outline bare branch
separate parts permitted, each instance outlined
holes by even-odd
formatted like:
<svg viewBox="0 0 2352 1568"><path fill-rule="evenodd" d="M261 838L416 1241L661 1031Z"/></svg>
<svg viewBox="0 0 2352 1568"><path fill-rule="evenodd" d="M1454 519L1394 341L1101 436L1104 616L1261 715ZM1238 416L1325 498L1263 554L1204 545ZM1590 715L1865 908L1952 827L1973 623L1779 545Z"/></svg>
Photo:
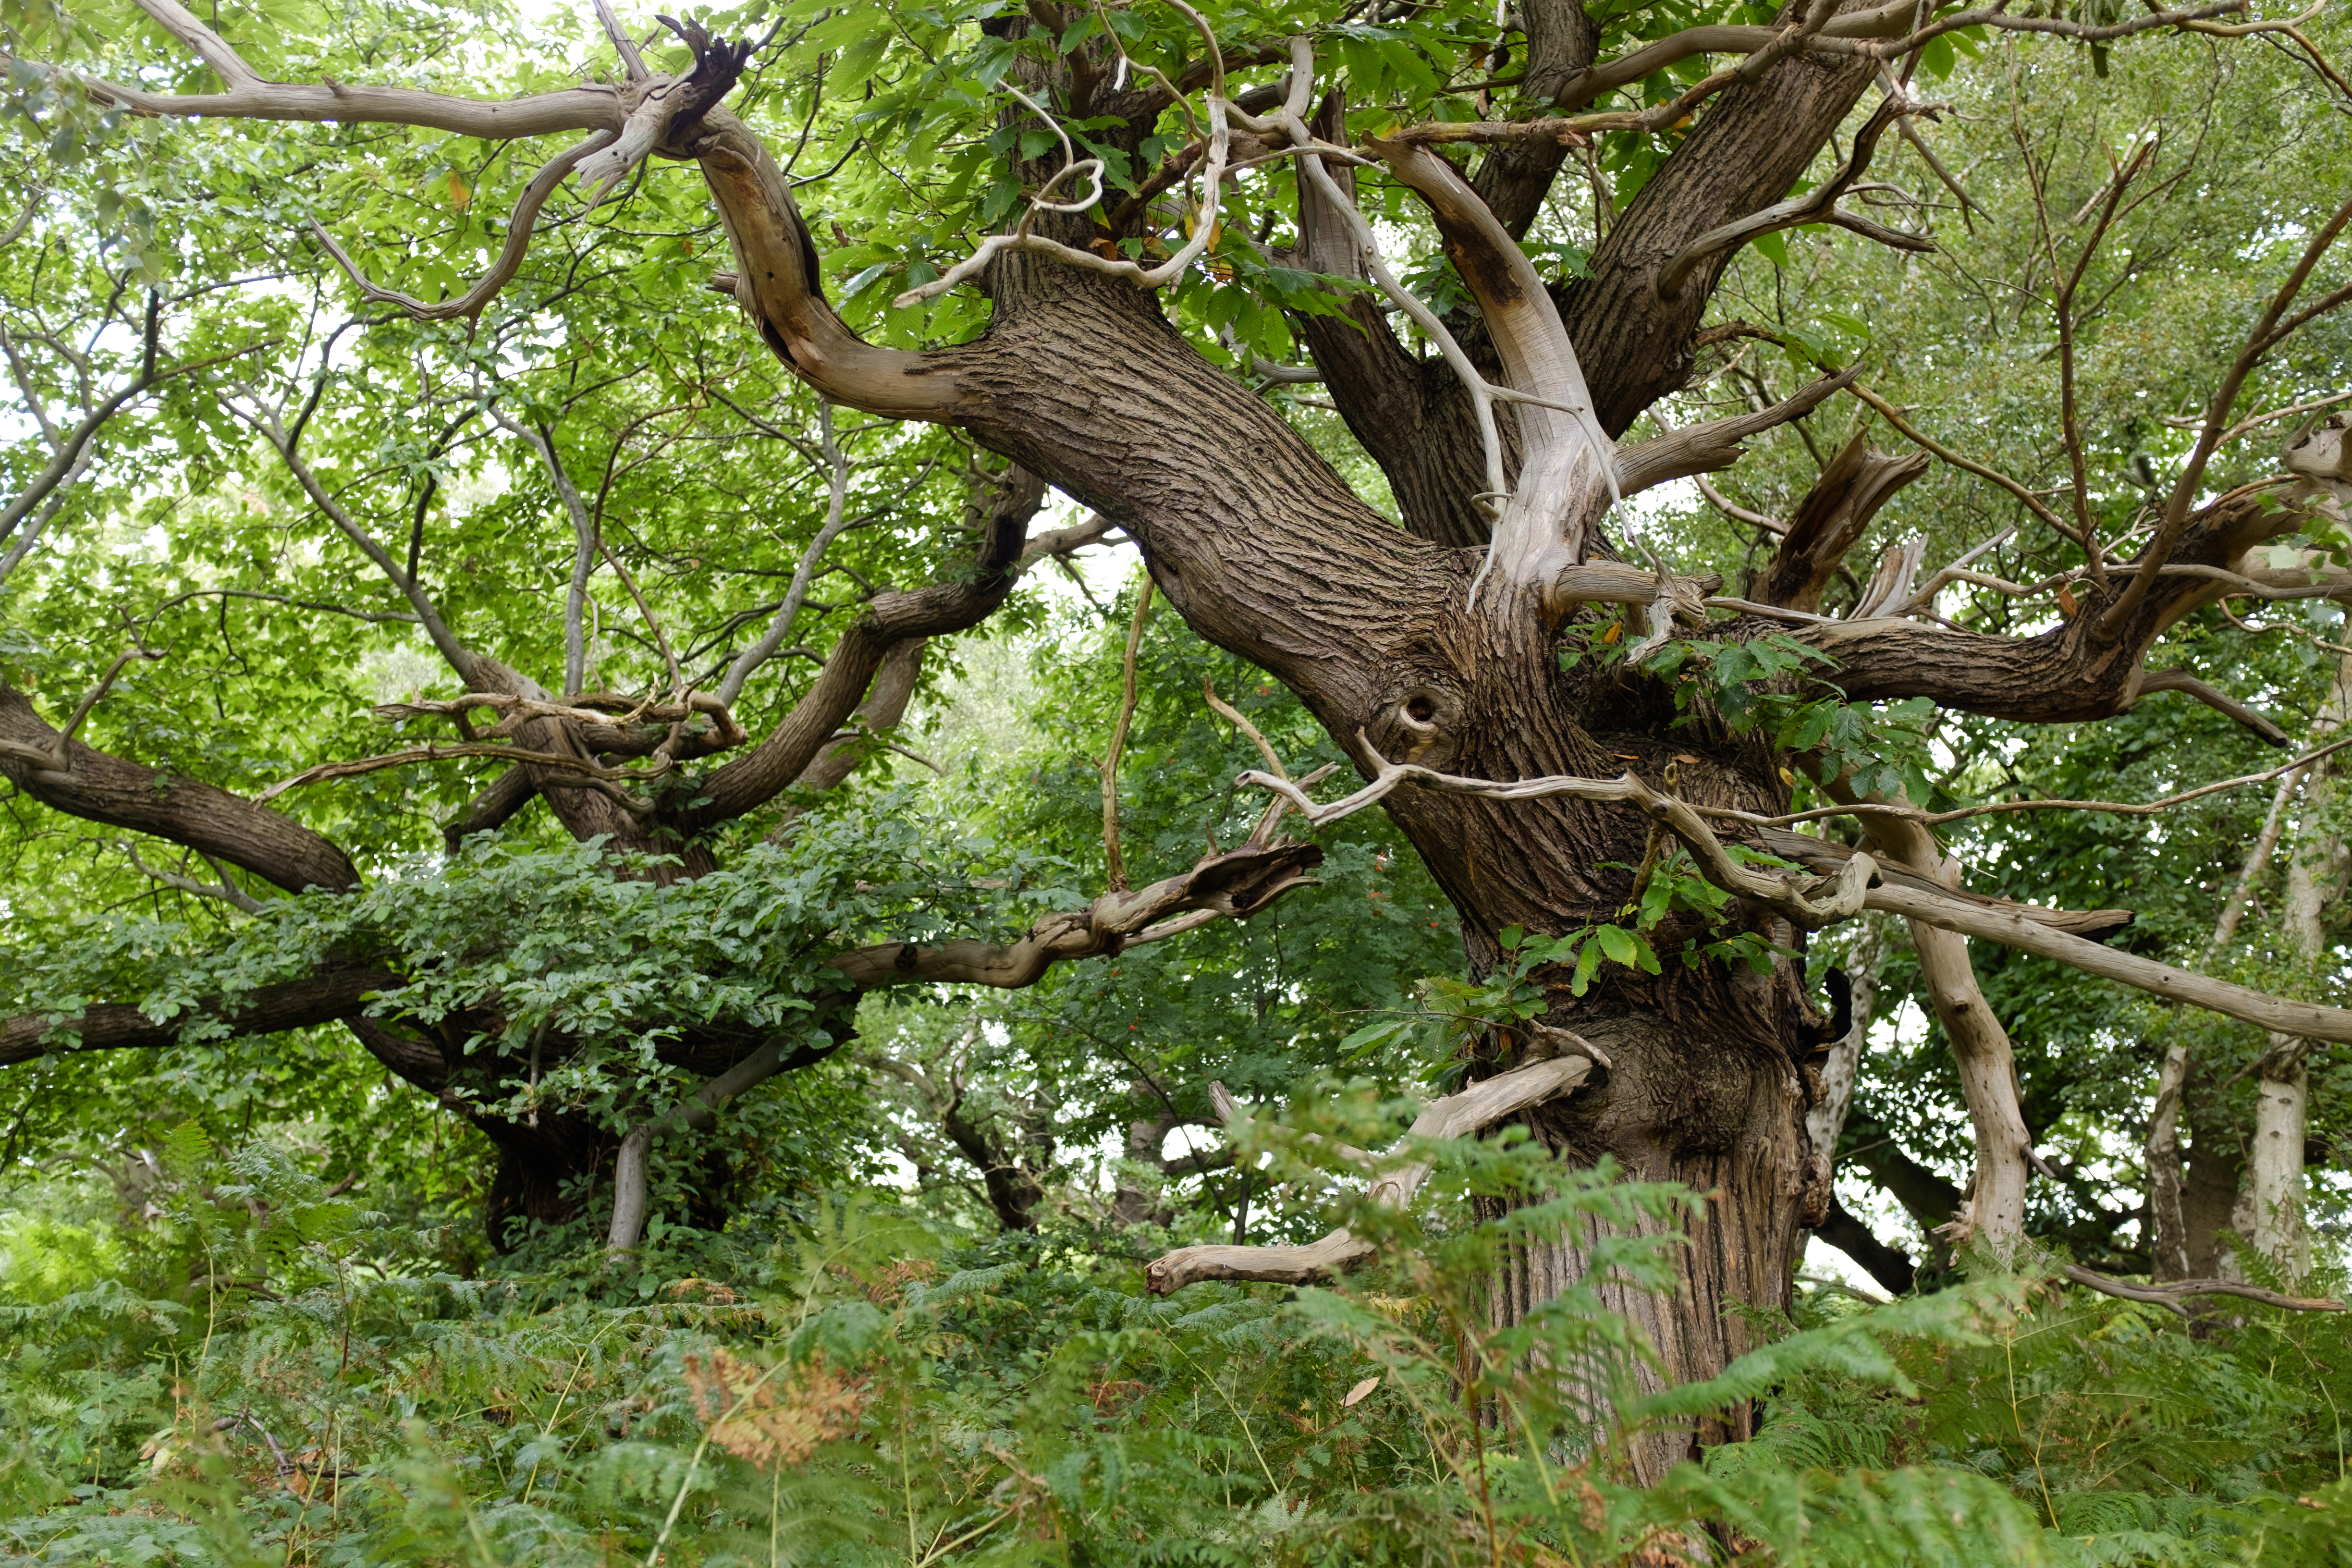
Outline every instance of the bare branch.
<svg viewBox="0 0 2352 1568"><path fill-rule="evenodd" d="M575 537L572 568L567 587L563 625L565 654L563 689L567 695L580 692L585 685L587 651L587 587L597 557L598 530L595 520L562 463L551 428L526 426L492 404L488 412L500 427L525 442L539 456L559 500L572 523ZM722 702L731 702L731 698L721 696Z"/></svg>
<svg viewBox="0 0 2352 1568"><path fill-rule="evenodd" d="M655 642L664 662L674 699L683 702L687 695L686 685L677 658L667 637L633 576L616 554L603 544L600 537L598 543L600 552L614 572L630 595ZM722 699L719 704L721 712L726 709Z"/></svg>
<svg viewBox="0 0 2352 1568"><path fill-rule="evenodd" d="M2084 542L2078 533L2065 524L2023 485L1990 468L1966 458L1914 429L1899 410L1871 389L1856 382L1848 390L1884 416L1903 437L1951 466L1993 483L2013 495L2037 517L2059 533L2079 544Z"/></svg>
<svg viewBox="0 0 2352 1568"><path fill-rule="evenodd" d="M1857 220L1835 212L1834 203L1867 169L1880 137L1898 117L1934 110L1934 106L1916 103L1891 92L1857 132L1850 156L1822 184L1805 195L1708 231L1684 247L1660 271L1655 287L1661 300L1673 300L1696 268L1710 256L1737 247L1760 237L1808 223L1836 220L1853 227ZM1881 241L1913 249L1933 249L1932 241L1869 225L1862 231Z"/></svg>
<svg viewBox="0 0 2352 1568"><path fill-rule="evenodd" d="M2183 1002L2249 1022L2278 1033L2339 1042L2352 1042L2352 1011L2275 997L2081 939L2003 911L1984 910L1950 897L1884 885L1868 891L1864 907L1927 921L1966 935L1996 942L2178 1002Z"/></svg>
<svg viewBox="0 0 2352 1568"><path fill-rule="evenodd" d="M599 132L546 163L527 187L509 218L504 244L498 260L483 278L458 298L433 303L375 284L369 280L323 226L314 218L309 221L310 231L370 302L394 304L416 320L437 321L477 318L519 272L528 252L539 214L560 184L590 155L610 146L617 139L612 132Z"/></svg>
<svg viewBox="0 0 2352 1568"><path fill-rule="evenodd" d="M2220 1296L2242 1299L2292 1310L2345 1311L2345 1302L2336 1299L2294 1297L2238 1281L2220 1279L2191 1279L2148 1285L2124 1281L2072 1263L2062 1265L2062 1275L2074 1284L2120 1299L2167 1306L2185 1317L2189 1313L2179 1303L2186 1299Z"/></svg>
<svg viewBox="0 0 2352 1568"><path fill-rule="evenodd" d="M2278 771L2279 784L2262 826L2221 913L2207 949L2208 956L2225 951L2233 939L2251 899L2253 885L2274 852L2283 828L2285 811L2310 763L2335 746L2300 758Z"/></svg>
<svg viewBox="0 0 2352 1568"><path fill-rule="evenodd" d="M1734 520L1753 525L1776 537L1785 535L1789 528L1787 523L1738 505L1732 501L1716 488L1704 471L1693 476L1702 496L1709 504Z"/></svg>
<svg viewBox="0 0 2352 1568"><path fill-rule="evenodd" d="M629 107L616 89L599 84L501 101L487 101L425 91L329 82L316 86L271 82L260 77L224 41L175 0L139 0L140 7L216 71L228 90L209 96L152 93L71 72L89 95L142 115L412 125L497 141L583 130L621 131Z"/></svg>
<svg viewBox="0 0 2352 1568"><path fill-rule="evenodd" d="M2048 810L2083 811L2145 816L2225 790L2282 778L2352 744L2350 740L2335 742L2272 769L2202 785L2147 804L2063 799L2032 799L1990 803L1936 813L1906 805L1857 802L1769 817L1722 807L1694 806L1701 815L1760 826L1782 826L1836 816L1899 817L1932 826L1983 816Z"/></svg>
<svg viewBox="0 0 2352 1568"><path fill-rule="evenodd" d="M966 938L936 944L893 942L837 954L830 963L860 990L903 984L971 984L1014 990L1035 983L1052 963L1117 952L1132 942L1156 940L1175 932L1151 929L1191 912L1203 916L1184 930L1217 918L1248 919L1311 879L1307 873L1323 859L1319 847L1301 844L1268 844L1254 841L1230 852L1208 857L1190 870L1134 891L1108 890L1084 910L1051 914L1034 923L1019 942L1005 947Z"/></svg>
<svg viewBox="0 0 2352 1568"><path fill-rule="evenodd" d="M2254 429L2277 420L2329 406L2352 398L2352 390L2300 402L2240 421L2229 427L2217 441L2217 447L2225 446ZM2166 416L2161 422L2175 428L2196 429L2203 423L2198 418Z"/></svg>
<svg viewBox="0 0 2352 1568"><path fill-rule="evenodd" d="M1877 515L1897 492L1921 477L1929 466L1927 454L1914 451L1897 458L1878 452L1869 445L1867 430L1858 430L1824 468L1792 513L1785 537L1756 592L1772 605L1818 613L1824 592L1844 559ZM1871 606L1904 615L1913 607L1909 603L1894 611L1888 600Z"/></svg>
<svg viewBox="0 0 2352 1568"><path fill-rule="evenodd" d="M1621 493L1629 497L1672 479L1732 467L1743 454L1738 442L1802 416L1838 391L1850 387L1862 368L1858 363L1843 372L1811 382L1787 399L1759 411L1673 430L1646 442L1619 448L1616 462L1617 481Z"/></svg>
<svg viewBox="0 0 2352 1568"><path fill-rule="evenodd" d="M1564 796L1586 801L1631 805L1675 834L1686 847L1707 879L1735 895L1758 902L1798 926L1810 931L1849 918L1863 906L1865 887L1878 868L1870 856L1858 854L1833 877L1813 880L1809 888L1754 871L1731 858L1700 815L1681 799L1655 792L1629 772L1614 781L1557 775L1505 783L1451 775L1415 764L1392 763L1380 756L1360 731L1358 744L1377 767L1374 779L1363 788L1328 805L1318 806L1299 784L1253 771L1239 775L1239 784L1266 788L1286 796L1318 828L1366 808L1406 784L1448 793L1504 801Z"/></svg>
<svg viewBox="0 0 2352 1568"><path fill-rule="evenodd" d="M180 891L227 903L247 914L258 913L263 904L238 888L215 865L217 881L205 883L151 867L141 858L135 847L126 840L115 840L116 847L124 852L137 871L153 880Z"/></svg>
<svg viewBox="0 0 2352 1568"><path fill-rule="evenodd" d="M2194 676L2184 668L2177 667L2161 671L2144 673L2134 696L2168 690L2184 692L2249 729L2273 746L2283 747L2292 744L2292 737L2269 720Z"/></svg>
<svg viewBox="0 0 2352 1568"><path fill-rule="evenodd" d="M2245 381L2265 352L2313 313L2308 311L2282 327L2281 321L2323 256L2352 220L2352 200L2347 200L2311 237L2297 262L2263 310L2208 405L2204 423L2194 449L2176 480L2157 531L2123 594L2105 608L2098 625L2110 634L2121 628L2157 584L2158 573L2175 552L2190 521L2192 506L2211 455L2217 450Z"/></svg>
<svg viewBox="0 0 2352 1568"><path fill-rule="evenodd" d="M255 804L265 804L293 788L398 767L471 757L485 757L574 773L608 788L613 798L636 816L653 811L653 803L628 795L620 786L625 783L659 778L670 771L671 760L664 756L654 768L639 770L609 769L579 756L501 744L460 742L429 744L421 748L370 757L320 764L269 787L255 798Z"/></svg>
<svg viewBox="0 0 2352 1568"><path fill-rule="evenodd" d="M1286 781L1290 776L1276 751L1261 731L1236 708L1222 700L1213 690L1213 677L1203 676L1204 700L1212 710L1226 720L1252 742L1276 777Z"/></svg>
<svg viewBox="0 0 2352 1568"><path fill-rule="evenodd" d="M718 686L719 700L730 705L738 700L749 677L781 649L804 604L817 567L826 552L849 524L845 509L851 467L836 441L832 402L820 398L818 410L821 449L828 469L828 499L825 521L801 557L783 599L763 637L732 661Z"/></svg>
<svg viewBox="0 0 2352 1568"><path fill-rule="evenodd" d="M1402 1210L1433 1167L1425 1160L1413 1158L1431 1142L1461 1137L1573 1090L1587 1079L1594 1064L1591 1056L1560 1055L1504 1072L1430 1104L1414 1121L1408 1135L1366 1170L1374 1178L1366 1195L1370 1203ZM1297 1284L1328 1277L1370 1255L1375 1247L1343 1227L1311 1244L1300 1247L1195 1246L1165 1254L1146 1268L1147 1288L1154 1294L1166 1296L1194 1283L1211 1279ZM1341 1155L1364 1163L1360 1151L1342 1150Z"/></svg>
<svg viewBox="0 0 2352 1568"><path fill-rule="evenodd" d="M609 0L594 0L594 8L600 23L615 48L630 81L644 81L652 75L644 61L636 43L620 23Z"/></svg>

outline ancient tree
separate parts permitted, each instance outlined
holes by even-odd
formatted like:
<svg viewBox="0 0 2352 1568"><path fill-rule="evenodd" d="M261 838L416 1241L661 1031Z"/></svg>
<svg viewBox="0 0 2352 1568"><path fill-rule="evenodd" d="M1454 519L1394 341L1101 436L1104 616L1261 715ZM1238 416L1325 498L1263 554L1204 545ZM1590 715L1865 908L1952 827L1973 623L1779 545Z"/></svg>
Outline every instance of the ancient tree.
<svg viewBox="0 0 2352 1568"><path fill-rule="evenodd" d="M416 127L503 142L559 137L511 216L500 267L460 297L427 303L319 240L380 320L477 316L512 274L558 187L621 191L648 159L698 167L732 253L708 280L737 310L707 331L753 338L833 406L954 431L1010 464L974 479L971 563L931 587L875 592L790 711L754 735L733 709L793 620L747 626L718 679L625 700L584 686L581 602L530 669L473 647L396 542L381 542L303 467L299 418L257 426L314 503L400 595L460 693L402 710L448 728L434 753L505 763L450 837L495 831L535 797L631 878L688 881L715 873L719 832L847 773L845 725L897 719L925 642L976 625L1063 536L1029 533L1049 485L1139 544L1155 586L1192 629L1294 690L1355 762L1363 790L1258 774L1271 809L1252 842L1136 890L1118 870L1093 905L1040 920L1019 943L897 942L839 954L793 1030L699 1017L663 1035L665 1058L709 1082L617 1141L585 1111L515 1116L458 1100L507 1153L502 1211L555 1213L562 1177L619 1159L624 1202L649 1141L753 1081L837 1049L863 990L906 982L1025 985L1046 968L1265 908L1312 868L1311 826L1377 803L1419 849L1454 905L1474 970L1508 962L1503 932L1606 942L1604 961L1539 966L1550 1011L1481 1043L1480 1083L1430 1122L1454 1131L1523 1115L1558 1149L1706 1193L1672 1300L1632 1300L1674 1377L1717 1369L1744 1342L1723 1300L1785 1301L1801 1237L1830 1212L1830 1161L1806 1130L1843 1022L1807 988L1806 934L1870 910L1908 921L1965 1084L1979 1168L1952 1234L2003 1255L2018 1239L2032 1163L2003 1031L1976 988L1968 941L2005 944L2298 1039L2352 1039L2352 1012L2249 992L2103 944L2123 919L1970 895L1869 715L1902 701L2032 723L2102 719L2162 689L2229 700L2146 658L2165 630L2230 595L2271 599L2344 594L2352 577L2312 554L2280 565L2275 542L2332 525L2330 488L2351 473L2335 419L2294 437L2284 477L2215 493L2208 474L2268 357L2348 296L2326 279L2352 204L2322 215L2206 400L2194 443L2127 536L2101 535L2067 405L2074 486L2049 498L1947 448L1867 388L1863 367L1827 364L1792 395L1693 426L1627 434L1711 353L1768 332L1707 318L1718 279L1740 247L1807 224L1916 253L1933 239L1841 204L1883 162L1936 116L1916 66L1958 29L2062 36L2103 49L2143 32L2251 33L2239 0L2098 24L1923 5L1790 4L1770 19L1632 39L1575 0L1526 0L1457 63L1453 117L1406 121L1349 97L1339 67L1366 7L1286 37L1183 4L1000 7L965 31L992 52L1006 211L950 268L898 277L903 308L960 291L984 299L985 330L960 342L883 348L845 325L821 276L837 239L805 222L772 148L729 106L755 47L680 24L666 70L605 6L614 79L502 100L342 80L273 81L178 0L139 0L184 56L127 82L58 68L58 89L121 114ZM346 852L268 804L92 749L13 687L0 691L0 772L41 807L177 844L289 893L360 885ZM1675 568L1640 534L1643 491L1737 463L1743 441L1848 397L1877 408L1900 451L1842 450L1743 583ZM1916 545L1849 571L1844 562L1933 458L1962 467L2074 553L2050 584L2005 584L1958 560L1931 574ZM377 963L333 963L220 1005L239 1031L341 1020L391 1071L438 1093L500 1006L483 996L469 1027L416 1028L367 1003L403 976ZM1581 265L1566 270L1525 241L1548 200L1599 178L1596 137L1682 132ZM1189 279L1256 267L1313 363L1281 366L1178 331L1164 299ZM1263 394L1314 377L1392 491L1396 521L1368 505ZM2158 181L2151 145L2094 194L2035 287L2063 322L2100 234ZM169 1045L175 1031L125 1005L5 1024L5 1056ZM1162 1259L1155 1279L1309 1278L1358 1252L1339 1237L1318 1249L1207 1249ZM2037 636L1987 636L1934 613L1953 584L2057 595L2063 613ZM1521 1256L1495 1308L1514 1314L1579 1274L1582 1238L1564 1235ZM1438 237L1451 292L1407 287L1399 236L1423 223ZM21 530L80 458L76 432L0 525ZM1629 910L1668 876L1695 889L1628 940ZM575 585L600 563L588 505L557 486L579 522ZM1594 107L1646 80L1672 80L1640 108ZM1792 815L1800 776L1834 805ZM530 1072L567 1045L533 1037Z"/></svg>

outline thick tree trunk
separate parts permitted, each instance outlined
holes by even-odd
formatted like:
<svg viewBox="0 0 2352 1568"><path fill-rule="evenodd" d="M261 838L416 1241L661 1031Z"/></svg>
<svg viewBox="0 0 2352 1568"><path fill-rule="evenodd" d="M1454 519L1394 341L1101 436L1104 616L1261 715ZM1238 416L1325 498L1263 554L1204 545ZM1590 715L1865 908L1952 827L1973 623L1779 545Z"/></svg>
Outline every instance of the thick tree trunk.
<svg viewBox="0 0 2352 1568"><path fill-rule="evenodd" d="M1680 1183L1705 1196L1696 1212L1637 1227L1651 1234L1679 1231L1690 1239L1671 1248L1677 1280L1672 1296L1656 1296L1606 1279L1598 1284L1601 1300L1639 1324L1657 1352L1657 1364L1636 1374L1651 1389L1710 1376L1752 1346L1745 1321L1729 1310L1737 1302L1767 1309L1786 1307L1805 1223L1821 1219L1827 1194L1810 1181L1802 1082L1791 1054L1763 1027L1779 987L1771 978L1743 984L1718 972L1677 976L1671 972L1645 984L1621 984L1601 1006L1556 1007L1553 1015L1608 1053L1613 1065L1598 1084L1530 1115L1547 1142L1582 1162L1614 1153L1629 1179ZM1597 1232L1589 1228L1514 1250L1497 1279L1490 1308L1495 1327L1509 1326L1586 1276ZM1723 1418L1652 1431L1636 1441L1630 1457L1637 1478L1648 1484L1705 1446L1752 1436L1752 1413L1743 1405Z"/></svg>

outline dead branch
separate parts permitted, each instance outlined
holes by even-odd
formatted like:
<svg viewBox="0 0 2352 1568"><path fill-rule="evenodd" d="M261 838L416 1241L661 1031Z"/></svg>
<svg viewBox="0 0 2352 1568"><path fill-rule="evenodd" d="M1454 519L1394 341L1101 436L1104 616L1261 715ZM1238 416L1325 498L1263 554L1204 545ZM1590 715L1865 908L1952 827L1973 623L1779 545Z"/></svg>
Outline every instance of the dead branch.
<svg viewBox="0 0 2352 1568"><path fill-rule="evenodd" d="M601 83L507 100L488 101L419 90L331 82L316 86L269 81L260 77L225 41L174 0L139 0L141 8L220 76L226 90L214 94L153 93L70 72L90 96L140 115L414 125L499 142L573 131L622 130L631 107L620 90Z"/></svg>
<svg viewBox="0 0 2352 1568"><path fill-rule="evenodd" d="M1211 710L1232 724L1253 742L1276 776L1287 780L1289 775L1277 753L1261 731L1236 708L1223 701L1213 690L1213 677L1203 676L1204 700Z"/></svg>
<svg viewBox="0 0 2352 1568"><path fill-rule="evenodd" d="M2280 1034L2352 1043L2352 1011L2273 996L2086 941L2004 911L1985 910L1949 897L1889 885L1870 889L1864 907L1924 921L1969 936L1997 942L2176 1002L2183 1002L2249 1022Z"/></svg>
<svg viewBox="0 0 2352 1568"><path fill-rule="evenodd" d="M1015 565L1016 571L1024 571L1039 560L1069 555L1081 549L1102 541L1118 530L1118 526L1102 514L1097 511L1076 526L1035 535L1025 542Z"/></svg>
<svg viewBox="0 0 2352 1568"><path fill-rule="evenodd" d="M2063 1276L2073 1283L2119 1299L2165 1306L2185 1317L2189 1314L2181 1303L2186 1299L2221 1296L2247 1300L2286 1310L2308 1311L2345 1311L2345 1302L2332 1298L2305 1298L2290 1296L2237 1281L2220 1279L2188 1279L2154 1285L2120 1280L2070 1262L2062 1266Z"/></svg>
<svg viewBox="0 0 2352 1568"><path fill-rule="evenodd" d="M2297 403L2242 420L2231 426L2221 436L2216 446L2225 446L2261 426L2299 414L2310 412L2352 398L2352 390ZM2202 424L2201 418L2165 416L2161 422L2173 428L2198 429Z"/></svg>
<svg viewBox="0 0 2352 1568"><path fill-rule="evenodd" d="M1950 14L1903 36L1880 41L1856 40L1840 37L1820 37L1810 46L1811 53L1855 55L1885 61L1899 60L1938 37L1969 26L2062 37L2084 42L2105 42L2164 27L2189 28L2193 25L2250 9L2250 0L2213 0L2208 4L2182 10L2158 11L2109 25L2086 24L2056 17L2042 17L2010 15L2002 5ZM2283 28L2291 24L2254 24L2255 28Z"/></svg>
<svg viewBox="0 0 2352 1568"><path fill-rule="evenodd" d="M1931 826L1982 816L2047 810L2087 811L2118 815L2147 816L2222 791L2281 778L2352 744L2352 739L2330 743L2272 769L2202 785L2153 802L2133 803L2062 799L2032 799L1989 803L1935 813L1906 805L1861 802L1818 808L1776 816L1763 816L1721 807L1694 806L1701 815L1766 827L1783 827L1802 822L1841 816L1900 817Z"/></svg>
<svg viewBox="0 0 2352 1568"><path fill-rule="evenodd" d="M1595 1062L1585 1055L1561 1055L1504 1072L1432 1103L1414 1121L1409 1133L1365 1172L1374 1177L1366 1197L1373 1204L1397 1210L1404 1208L1433 1167L1425 1160L1412 1157L1431 1142L1461 1137L1570 1091L1586 1080ZM1302 1247L1195 1246L1167 1253L1146 1268L1147 1287L1156 1295L1169 1295L1191 1284L1213 1279L1298 1284L1325 1278L1371 1254L1374 1246L1341 1227L1317 1242ZM1359 1150L1335 1150L1354 1163L1368 1163Z"/></svg>
<svg viewBox="0 0 2352 1568"><path fill-rule="evenodd" d="M628 795L622 784L661 777L671 769L667 757L657 767L643 770L609 769L579 756L503 744L461 742L428 744L425 747L365 758L322 763L273 785L254 798L254 805L263 805L293 788L398 767L471 757L486 757L576 773L599 784L611 785L614 798L635 815L646 815L654 809L653 802Z"/></svg>
<svg viewBox="0 0 2352 1568"><path fill-rule="evenodd" d="M1760 584L1760 598L1772 605L1819 613L1822 595L1842 563L1892 497L1926 473L1929 458L1919 451L1895 458L1870 447L1865 431L1857 431L1823 469L1792 513L1786 536ZM1875 606L1900 615L1913 606L1893 611L1891 598Z"/></svg>
<svg viewBox="0 0 2352 1568"><path fill-rule="evenodd" d="M1702 497L1715 509L1736 521L1748 523L1777 538L1786 534L1789 524L1731 501L1713 484L1705 472L1693 476Z"/></svg>
<svg viewBox="0 0 2352 1568"><path fill-rule="evenodd" d="M370 280L322 225L313 218L309 223L310 231L369 302L395 305L415 320L436 321L477 318L517 275L527 255L539 215L562 180L592 155L612 145L617 138L612 132L601 131L547 163L529 184L509 216L502 251L491 269L457 299L429 303L400 291L381 287Z"/></svg>
<svg viewBox="0 0 2352 1568"><path fill-rule="evenodd" d="M1621 494L1631 496L1675 479L1730 468L1744 455L1738 442L1804 416L1838 391L1850 387L1861 368L1858 363L1843 372L1818 379L1776 405L1749 414L1693 425L1618 450L1615 468Z"/></svg>
<svg viewBox="0 0 2352 1568"><path fill-rule="evenodd" d="M1864 889L1878 868L1870 856L1858 854L1832 878L1812 879L1806 888L1750 869L1732 858L1705 821L1685 801L1653 790L1629 772L1613 781L1558 775L1506 783L1450 775L1415 764L1392 763L1379 754L1360 730L1358 744L1377 767L1374 779L1364 787L1328 805L1318 806L1300 785L1253 771L1238 775L1237 784L1270 789L1286 796L1318 828L1366 808L1406 784L1487 799L1508 801L1563 796L1593 802L1631 804L1680 837L1709 881L1739 897L1757 903L1805 930L1815 930L1851 917L1863 906Z"/></svg>
<svg viewBox="0 0 2352 1568"><path fill-rule="evenodd" d="M830 963L860 990L903 984L972 984L1013 990L1033 984L1052 963L1117 952L1131 942L1163 939L1177 932L1152 929L1192 913L1202 917L1181 927L1188 931L1216 918L1248 919L1293 889L1307 884L1323 854L1316 845L1252 842L1230 852L1206 857L1190 870L1134 891L1108 890L1083 910L1047 915L1009 947L965 938L932 944L893 942L838 953Z"/></svg>
<svg viewBox="0 0 2352 1568"><path fill-rule="evenodd" d="M485 710L504 715L493 727L474 731L467 739L485 742L508 738L533 720L552 719L599 728L678 724L704 715L713 720L719 736L714 749L739 744L748 738L721 700L705 693L689 693L683 702L633 701L605 693L582 693L570 703L499 692L470 692L455 699L422 699L375 705L370 711L378 721L397 722L417 717L440 716L460 719L472 711Z"/></svg>
<svg viewBox="0 0 2352 1568"><path fill-rule="evenodd" d="M1981 894L1931 879L1890 860L1879 859L1876 875L1886 883L1952 897L1985 909L2004 911L2061 931L2098 942L2105 942L2135 922L2135 911L2123 909L2076 910L2042 907ZM1831 840L1818 839L1775 826L1759 826L1754 829L1758 842L1769 853L1823 875L1836 875L1858 851ZM1848 809L1857 812L1878 810L1895 815L1913 808L1856 802ZM1717 808L1695 807L1704 816L1718 816Z"/></svg>

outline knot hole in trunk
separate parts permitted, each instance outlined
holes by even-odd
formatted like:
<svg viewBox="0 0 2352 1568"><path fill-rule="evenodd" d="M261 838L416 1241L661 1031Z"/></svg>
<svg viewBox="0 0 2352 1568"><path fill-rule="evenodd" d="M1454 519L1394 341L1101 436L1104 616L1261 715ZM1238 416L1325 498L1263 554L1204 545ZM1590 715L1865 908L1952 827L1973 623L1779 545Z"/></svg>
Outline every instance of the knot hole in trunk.
<svg viewBox="0 0 2352 1568"><path fill-rule="evenodd" d="M1416 682L1393 690L1370 731L1376 745L1389 760L1439 767L1454 752L1453 733L1463 707L1455 695L1432 684Z"/></svg>

